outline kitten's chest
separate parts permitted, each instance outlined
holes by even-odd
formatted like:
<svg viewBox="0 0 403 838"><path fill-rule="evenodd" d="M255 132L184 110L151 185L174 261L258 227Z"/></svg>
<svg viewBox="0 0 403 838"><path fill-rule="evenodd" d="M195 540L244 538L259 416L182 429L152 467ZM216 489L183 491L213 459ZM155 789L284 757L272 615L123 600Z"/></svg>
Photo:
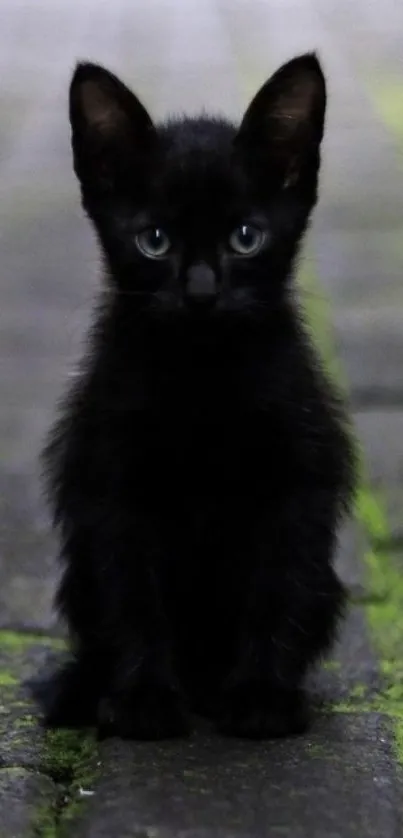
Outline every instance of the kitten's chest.
<svg viewBox="0 0 403 838"><path fill-rule="evenodd" d="M138 455L138 467L142 475L142 486L151 488L166 497L174 490L176 495L211 498L248 493L253 494L277 481L279 473L286 468L286 451L283 438L267 418L263 423L249 418L242 421L230 415L216 422L198 419L193 421L188 417L184 417L181 426L170 427L165 424L161 428L148 429L147 441Z"/></svg>

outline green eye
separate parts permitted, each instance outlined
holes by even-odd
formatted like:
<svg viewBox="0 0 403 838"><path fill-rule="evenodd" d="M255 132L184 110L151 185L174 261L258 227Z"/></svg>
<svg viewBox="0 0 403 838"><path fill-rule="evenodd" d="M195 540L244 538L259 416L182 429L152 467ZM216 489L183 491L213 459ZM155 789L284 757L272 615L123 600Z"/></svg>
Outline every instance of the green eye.
<svg viewBox="0 0 403 838"><path fill-rule="evenodd" d="M160 258L165 256L171 248L171 243L169 237L161 228L155 227L151 227L146 229L137 235L135 240L138 248L144 255L150 258Z"/></svg>
<svg viewBox="0 0 403 838"><path fill-rule="evenodd" d="M265 237L263 232L258 228L250 224L242 224L233 230L229 238L229 243L232 250L239 255L248 256L255 255L262 247Z"/></svg>

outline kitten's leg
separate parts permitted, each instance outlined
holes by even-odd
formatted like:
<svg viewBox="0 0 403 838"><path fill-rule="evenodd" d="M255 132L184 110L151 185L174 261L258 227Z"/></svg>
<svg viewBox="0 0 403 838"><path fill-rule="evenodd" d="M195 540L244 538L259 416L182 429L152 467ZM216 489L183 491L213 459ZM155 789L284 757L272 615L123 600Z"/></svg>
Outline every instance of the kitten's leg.
<svg viewBox="0 0 403 838"><path fill-rule="evenodd" d="M111 521L125 522L121 509L118 515L109 509L108 532L100 528L89 540L69 539L64 552L70 558L59 592L58 602L62 613L67 620L79 650L77 658L56 676L48 705L47 720L48 724L70 724L71 707L82 707L88 718L88 708L95 713L102 735L118 735L129 738L154 739L185 734L188 729L172 667L169 632L161 604L155 566L155 545L150 542L154 528L147 526L147 537L140 537L140 526L120 527L118 531L111 531ZM86 568L87 585L84 585L83 563Z"/></svg>
<svg viewBox="0 0 403 838"><path fill-rule="evenodd" d="M76 727L95 726L97 722L98 707L101 696L108 682L110 664L103 644L100 640L100 617L96 591L96 580L93 574L88 560L89 550L88 538L78 530L64 540L63 551L66 565L57 594L56 603L58 610L67 622L71 635L74 639L74 651L64 663L50 673L46 672L30 679L28 685L35 699L39 702L44 714L44 724L49 727Z"/></svg>
<svg viewBox="0 0 403 838"><path fill-rule="evenodd" d="M95 726L97 722L98 706L101 692L99 667L93 656L79 653L50 676L42 676L30 680L28 685L34 697L42 707L46 726L52 728L66 727L75 728Z"/></svg>
<svg viewBox="0 0 403 838"><path fill-rule="evenodd" d="M251 577L241 634L237 664L232 673L225 689L219 726L223 733L254 738L267 738L299 733L307 727L309 720L308 707L302 684L307 669L331 644L345 601L344 590L331 565L336 522L335 499L331 493L307 490L289 499L282 507L271 511L268 522L255 529L257 548L256 565Z"/></svg>
<svg viewBox="0 0 403 838"><path fill-rule="evenodd" d="M116 735L124 738L142 740L156 740L188 735L189 727L184 702L179 686L172 673L167 652L163 649L164 643L151 643L138 635L122 648L116 662L115 675L111 687L101 703L99 717L99 731L101 738Z"/></svg>

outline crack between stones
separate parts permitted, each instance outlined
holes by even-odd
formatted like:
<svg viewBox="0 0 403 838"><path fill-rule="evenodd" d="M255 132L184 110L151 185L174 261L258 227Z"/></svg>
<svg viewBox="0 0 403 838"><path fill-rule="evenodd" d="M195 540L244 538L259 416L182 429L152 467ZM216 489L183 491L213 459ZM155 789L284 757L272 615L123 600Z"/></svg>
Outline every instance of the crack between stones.
<svg viewBox="0 0 403 838"><path fill-rule="evenodd" d="M97 779L99 763L97 747L95 737L86 732L67 730L56 730L46 732L44 748L44 754L47 764L47 772L45 767L45 772L55 784L57 789L56 802L52 812L53 818L53 833L49 833L52 838L61 838L68 833L68 823L78 811L85 807L87 801L80 796L80 789L92 787ZM41 832L37 830L37 838L48 838L48 832Z"/></svg>

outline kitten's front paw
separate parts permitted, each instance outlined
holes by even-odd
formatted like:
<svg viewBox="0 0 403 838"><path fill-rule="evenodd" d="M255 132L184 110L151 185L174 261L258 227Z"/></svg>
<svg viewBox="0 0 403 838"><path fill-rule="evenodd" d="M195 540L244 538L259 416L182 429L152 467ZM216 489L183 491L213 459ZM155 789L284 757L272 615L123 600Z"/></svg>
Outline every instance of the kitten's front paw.
<svg viewBox="0 0 403 838"><path fill-rule="evenodd" d="M91 726L96 723L98 698L95 675L89 666L82 667L80 661L72 661L50 675L31 679L27 685L33 696L41 706L44 715L43 724L50 728L77 728Z"/></svg>
<svg viewBox="0 0 403 838"><path fill-rule="evenodd" d="M307 702L304 693L298 690L293 691L275 690L268 685L257 682L249 681L235 686L227 690L223 696L222 707L218 723L218 729L223 735L254 739L268 739L300 734L306 730L309 724L309 715Z"/></svg>
<svg viewBox="0 0 403 838"><path fill-rule="evenodd" d="M129 694L104 700L101 705L99 723L99 733L101 738L112 736L118 736L124 739L147 740L157 740L181 737L189 734L188 722L177 693L169 687L152 684L141 684L132 689Z"/></svg>

